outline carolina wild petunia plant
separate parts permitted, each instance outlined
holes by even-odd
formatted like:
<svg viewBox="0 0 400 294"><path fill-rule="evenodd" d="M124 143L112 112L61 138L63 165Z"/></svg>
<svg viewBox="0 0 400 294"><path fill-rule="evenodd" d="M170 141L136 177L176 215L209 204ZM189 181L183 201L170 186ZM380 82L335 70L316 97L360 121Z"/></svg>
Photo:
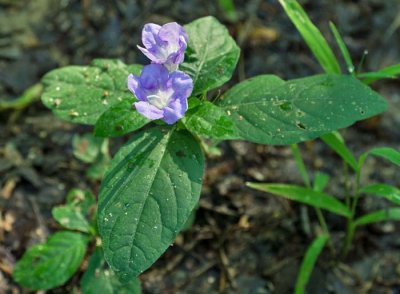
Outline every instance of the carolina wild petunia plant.
<svg viewBox="0 0 400 294"><path fill-rule="evenodd" d="M97 208L97 224L90 230L70 233L78 235L82 244L98 235L102 242L91 269L104 263L103 257L120 282L131 282L154 263L172 243L187 221L199 200L205 163L203 144L205 138L216 141L227 140L240 140L263 144L287 145L314 139L385 111L386 100L353 75L333 72L286 81L273 74L261 75L239 82L221 95L214 91L231 79L240 55L240 50L226 28L213 17L203 17L182 27L174 22L163 25L145 24L142 34L143 47L137 46L152 62L147 65L127 65L118 60L97 59L87 66L69 66L51 71L43 77L44 91L41 101L60 118L68 121L94 126L94 134L99 137L116 137L129 134L130 138L113 157L101 184ZM26 283L31 288L44 289L43 284L36 288L34 283ZM85 254L81 254L79 259L70 260L79 264ZM20 277L19 282L24 283L24 279Z"/></svg>

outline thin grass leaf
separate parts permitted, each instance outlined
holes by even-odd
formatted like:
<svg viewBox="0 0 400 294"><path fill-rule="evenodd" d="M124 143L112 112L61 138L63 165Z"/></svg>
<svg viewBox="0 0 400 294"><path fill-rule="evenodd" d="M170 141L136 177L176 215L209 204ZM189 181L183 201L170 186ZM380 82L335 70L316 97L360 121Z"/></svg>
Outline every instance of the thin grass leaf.
<svg viewBox="0 0 400 294"><path fill-rule="evenodd" d="M313 188L314 190L318 192L322 192L325 188L329 181L329 175L326 174L318 171L315 175L314 179Z"/></svg>
<svg viewBox="0 0 400 294"><path fill-rule="evenodd" d="M232 0L218 0L218 4L225 14L225 15L228 19L229 20L235 22L233 21L237 21L238 17L238 15L234 4Z"/></svg>
<svg viewBox="0 0 400 294"><path fill-rule="evenodd" d="M347 69L351 75L354 75L354 72L355 68L351 59L350 53L349 52L342 38L335 25L333 22L329 22L329 25L332 32L338 45L341 52L346 63Z"/></svg>
<svg viewBox="0 0 400 294"><path fill-rule="evenodd" d="M314 55L319 62L323 69L328 73L333 73L340 74L341 72L340 67L331 49L326 40L316 26L312 23L310 19L299 3L295 0L279 0L280 3L289 17L300 33Z"/></svg>
<svg viewBox="0 0 400 294"><path fill-rule="evenodd" d="M327 210L333 213L347 217L351 217L351 212L348 207L338 200L331 196L322 192L314 191L313 189L301 187L300 186L283 184L250 183L246 183L247 186L261 191L268 192L274 195L286 198L292 200L315 207Z"/></svg>
<svg viewBox="0 0 400 294"><path fill-rule="evenodd" d="M376 147L378 148L373 148L366 152L361 155L359 159L358 166L359 170L363 166L364 162L368 155L372 155L383 158L398 166L400 166L400 152L392 148L388 147Z"/></svg>
<svg viewBox="0 0 400 294"><path fill-rule="evenodd" d="M372 184L365 187L363 187L360 191L361 193L370 194L375 196L382 197L394 203L395 204L400 205L400 189L397 188L390 185L384 184Z"/></svg>
<svg viewBox="0 0 400 294"><path fill-rule="evenodd" d="M400 64L396 64L384 68L376 72L371 72L361 73L357 75L358 78L363 79L363 83L369 84L375 81L386 78L395 78L400 75Z"/></svg>
<svg viewBox="0 0 400 294"><path fill-rule="evenodd" d="M329 238L327 235L321 235L315 239L309 247L301 264L295 287L295 294L301 294L305 293L306 286L308 282L315 265L316 261Z"/></svg>
<svg viewBox="0 0 400 294"><path fill-rule="evenodd" d="M310 187L310 181L308 173L305 166L304 162L302 158L301 153L297 144L293 144L292 143L291 148L297 167L299 172L303 180L303 181L307 187Z"/></svg>
<svg viewBox="0 0 400 294"><path fill-rule="evenodd" d="M389 209L384 209L380 210L364 215L354 221L354 227L362 225L364 225L385 221L400 221L400 208L387 208Z"/></svg>
<svg viewBox="0 0 400 294"><path fill-rule="evenodd" d="M358 164L356 159L351 152L346 146L343 139L339 133L338 132L334 132L332 133L326 134L322 136L321 135L321 139L339 155L354 171L358 171Z"/></svg>

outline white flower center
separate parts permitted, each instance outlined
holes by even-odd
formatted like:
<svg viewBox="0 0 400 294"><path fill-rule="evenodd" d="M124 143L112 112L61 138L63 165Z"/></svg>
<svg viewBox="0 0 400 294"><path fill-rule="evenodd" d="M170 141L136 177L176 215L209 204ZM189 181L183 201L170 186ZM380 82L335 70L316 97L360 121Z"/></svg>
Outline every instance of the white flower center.
<svg viewBox="0 0 400 294"><path fill-rule="evenodd" d="M165 46L160 46L159 49L159 55L160 57L165 59L166 60L169 56L171 54L177 52L179 48L178 44L174 43L173 44L169 44Z"/></svg>
<svg viewBox="0 0 400 294"><path fill-rule="evenodd" d="M170 91L158 91L158 92L151 95L148 95L147 98L148 102L159 109L162 109L166 107L171 97L171 93L168 92Z"/></svg>

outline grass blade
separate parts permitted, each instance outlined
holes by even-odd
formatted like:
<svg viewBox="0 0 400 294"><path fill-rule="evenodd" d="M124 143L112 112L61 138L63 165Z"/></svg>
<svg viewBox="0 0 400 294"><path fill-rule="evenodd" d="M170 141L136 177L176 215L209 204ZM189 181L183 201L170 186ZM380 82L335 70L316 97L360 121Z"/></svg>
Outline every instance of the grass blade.
<svg viewBox="0 0 400 294"><path fill-rule="evenodd" d="M343 139L337 131L333 133L326 134L322 136L321 135L321 139L340 156L353 170L357 171L358 169L358 165L357 161L351 152L346 146Z"/></svg>
<svg viewBox="0 0 400 294"><path fill-rule="evenodd" d="M333 213L347 217L351 217L351 211L343 203L331 196L322 192L314 191L313 189L301 187L296 185L280 184L254 183L246 183L246 185L250 187L261 191L268 192L272 194L305 204L315 207L327 210Z"/></svg>
<svg viewBox="0 0 400 294"><path fill-rule="evenodd" d="M328 183L329 179L329 175L326 174L318 171L315 175L313 186L313 189L318 192L322 192L325 188Z"/></svg>
<svg viewBox="0 0 400 294"><path fill-rule="evenodd" d="M303 181L307 187L310 187L310 181L308 173L305 166L304 162L302 158L301 153L297 144L293 144L292 143L291 148L298 170L303 180Z"/></svg>
<svg viewBox="0 0 400 294"><path fill-rule="evenodd" d="M372 195L382 197L398 205L400 205L400 190L397 188L390 185L384 184L372 184L365 187L360 190L361 193L372 194Z"/></svg>
<svg viewBox="0 0 400 294"><path fill-rule="evenodd" d="M370 224L385 221L400 221L400 208L387 208L389 209L384 209L380 210L364 215L360 217L354 222L354 226L357 226Z"/></svg>
<svg viewBox="0 0 400 294"><path fill-rule="evenodd" d="M369 84L375 81L386 78L396 78L399 74L400 76L400 64L395 64L382 69L376 72L371 72L361 73L357 75L358 78L363 79L363 83Z"/></svg>
<svg viewBox="0 0 400 294"><path fill-rule="evenodd" d="M309 247L301 264L295 287L295 294L301 294L305 293L305 289L315 265L317 259L329 238L327 235L321 235L315 239Z"/></svg>
<svg viewBox="0 0 400 294"><path fill-rule="evenodd" d="M366 152L361 155L359 159L359 163L358 164L360 170L365 160L368 155L372 155L377 156L383 158L400 167L400 152L392 148L388 147L376 147L378 148L373 148Z"/></svg>
<svg viewBox="0 0 400 294"><path fill-rule="evenodd" d="M298 30L320 64L324 70L328 73L333 73L340 74L341 72L340 67L331 49L326 40L316 26L312 23L310 19L299 3L295 0L278 0L291 20Z"/></svg>
<svg viewBox="0 0 400 294"><path fill-rule="evenodd" d="M351 59L350 53L349 52L343 40L334 23L330 22L329 25L332 32L335 38L341 52L346 63L347 67L348 70L351 75L354 75L354 72L355 68Z"/></svg>

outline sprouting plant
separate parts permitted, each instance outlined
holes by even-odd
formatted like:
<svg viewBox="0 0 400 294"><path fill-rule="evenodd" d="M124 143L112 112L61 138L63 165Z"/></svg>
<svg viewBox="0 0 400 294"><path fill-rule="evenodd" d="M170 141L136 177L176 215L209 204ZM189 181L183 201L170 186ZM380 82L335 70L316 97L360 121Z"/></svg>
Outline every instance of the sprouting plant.
<svg viewBox="0 0 400 294"><path fill-rule="evenodd" d="M307 250L300 268L295 287L295 294L305 293L307 283L317 259L326 244L330 245L332 253L339 257L345 257L349 252L355 231L360 226L383 221L400 221L400 190L393 186L382 183L363 185L361 181L361 173L366 158L370 155L385 159L400 167L400 152L392 148L384 147L373 148L361 154L358 159L353 154L346 146L344 140L337 131L320 136L320 138L342 158L345 165L344 202L339 200L334 197L323 192L329 182L329 176L320 172L316 172L312 182L303 161L299 148L295 143L291 146L295 161L304 183L304 187L286 184L262 183L246 183L249 187L270 193L274 195L290 199L314 207L319 222L322 230L321 234L317 236ZM300 5L294 0L279 0L286 12L323 68L328 73L340 73L340 66L327 42L319 31L314 25ZM400 73L400 65L394 65L375 72L364 73L356 72L347 48L334 24L330 22L330 27L344 59L349 74L360 79L366 84L384 78L393 78ZM330 232L322 210L326 210L332 213L345 217L347 221L346 232L341 250L337 253L333 245ZM396 206L376 211L360 216L356 209L360 197L369 195L383 197ZM351 185L348 173L349 168L355 173L355 182ZM354 188L350 192L350 187Z"/></svg>
<svg viewBox="0 0 400 294"><path fill-rule="evenodd" d="M79 282L83 293L140 293L140 284L138 279L133 279L123 285L109 268L104 259L96 228L96 204L95 197L91 192L73 188L67 195L65 205L54 207L52 211L53 217L64 229L50 236L46 243L33 246L28 250L17 264L13 272L14 279L26 288L35 289L50 289L63 284L74 275L81 265L86 254L90 253L87 269Z"/></svg>
<svg viewBox="0 0 400 294"><path fill-rule="evenodd" d="M75 157L83 162L90 164L90 165L86 172L86 176L91 179L96 180L101 180L110 162L109 147L109 140L105 138L97 137L90 133L88 133L81 135L74 135L73 140L72 138L73 153Z"/></svg>
<svg viewBox="0 0 400 294"><path fill-rule="evenodd" d="M157 260L170 245L188 221L199 200L205 163L205 138L216 141L229 140L242 140L262 144L289 145L319 137L349 126L355 122L385 112L386 100L352 75L341 74L339 65L323 37L294 0L280 0L282 5L302 34L327 73L286 81L272 74L257 76L238 83L220 96L211 91L225 84L232 77L241 51L225 28L213 17L204 17L182 27L174 22L164 25L148 24L143 28L141 50L152 62L148 65L127 65L118 60L96 59L88 66L70 66L48 72L43 78L44 90L41 101L62 119L83 124L94 125L94 134L98 137L116 137L135 132L113 157L102 181L97 209L97 227L104 257L113 272L121 282L130 283ZM323 218L320 208L326 208L350 219L353 215L346 206L324 194L329 204L315 205L319 198L305 197L303 202L314 205L319 215ZM25 282L42 279L36 270L30 275L18 275L18 269L15 276L21 284L34 289L43 289L43 285ZM304 195L304 189L317 195L322 194L324 183L320 177L319 185L295 188L299 195ZM37 264L35 258L28 260L29 250L20 263L34 268ZM325 234L314 246L320 249L328 239ZM40 268L45 271L60 261L51 261ZM96 253L95 265L102 264L101 253ZM50 285L54 287L66 281L65 277ZM62 261L67 268L71 263L72 258ZM91 293L88 288L82 287L84 293ZM93 272L93 268L89 266L88 272ZM59 243L49 239L48 243ZM295 151L298 145L292 145Z"/></svg>

